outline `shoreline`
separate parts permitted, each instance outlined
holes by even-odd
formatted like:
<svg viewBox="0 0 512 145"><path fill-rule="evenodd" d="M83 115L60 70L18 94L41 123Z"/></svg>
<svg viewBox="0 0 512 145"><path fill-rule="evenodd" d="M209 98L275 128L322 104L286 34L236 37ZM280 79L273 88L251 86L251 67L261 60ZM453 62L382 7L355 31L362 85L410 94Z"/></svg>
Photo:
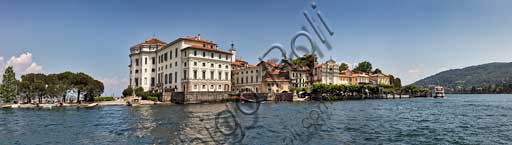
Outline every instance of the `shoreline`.
<svg viewBox="0 0 512 145"><path fill-rule="evenodd" d="M98 102L84 103L80 104L72 103L71 104L65 103L59 106L59 104L14 104L10 103L6 104L0 104L0 109L35 109L39 108L42 109L63 108L69 107L88 108L92 108L104 106L128 106L126 102L122 101L102 101ZM157 102L145 100L141 100L141 101L135 104L132 104L132 107L140 106L167 105L175 105L174 103L168 102Z"/></svg>

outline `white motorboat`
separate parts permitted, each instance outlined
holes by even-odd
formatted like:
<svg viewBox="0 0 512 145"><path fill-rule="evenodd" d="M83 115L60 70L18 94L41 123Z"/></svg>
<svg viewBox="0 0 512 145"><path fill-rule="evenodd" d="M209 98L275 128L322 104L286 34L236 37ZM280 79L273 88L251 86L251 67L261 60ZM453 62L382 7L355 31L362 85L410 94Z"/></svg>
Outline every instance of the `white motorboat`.
<svg viewBox="0 0 512 145"><path fill-rule="evenodd" d="M441 97L445 97L445 92L444 88L440 86L435 86L437 87L434 87L432 96L435 98Z"/></svg>

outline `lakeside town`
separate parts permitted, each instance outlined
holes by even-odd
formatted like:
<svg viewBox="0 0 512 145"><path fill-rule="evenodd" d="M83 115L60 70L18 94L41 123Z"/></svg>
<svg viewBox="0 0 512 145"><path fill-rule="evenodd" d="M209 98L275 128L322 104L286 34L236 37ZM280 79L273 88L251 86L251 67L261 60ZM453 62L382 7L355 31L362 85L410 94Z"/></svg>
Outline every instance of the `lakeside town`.
<svg viewBox="0 0 512 145"><path fill-rule="evenodd" d="M77 105L87 107L92 107L100 105L126 105L179 104L208 103L234 101L292 101L323 100L368 99L405 98L420 96L428 96L429 90L410 86L402 87L400 78L384 73L378 68L374 69L371 63L366 61L360 63L351 69L347 63L339 63L332 59L322 62L318 62L318 57L312 53L294 59L272 60L265 60L252 64L236 55L237 49L232 43L229 50L222 50L215 42L203 39L199 35L179 38L169 43L163 41L156 38L151 38L130 48L130 62L129 66L130 80L128 86L122 93L122 98L112 96L106 97L100 97L104 89L103 84L84 73L78 73L66 72L58 74L23 74L20 81L16 80L14 73L11 68L6 70L2 87L4 107L23 108L63 106Z"/></svg>

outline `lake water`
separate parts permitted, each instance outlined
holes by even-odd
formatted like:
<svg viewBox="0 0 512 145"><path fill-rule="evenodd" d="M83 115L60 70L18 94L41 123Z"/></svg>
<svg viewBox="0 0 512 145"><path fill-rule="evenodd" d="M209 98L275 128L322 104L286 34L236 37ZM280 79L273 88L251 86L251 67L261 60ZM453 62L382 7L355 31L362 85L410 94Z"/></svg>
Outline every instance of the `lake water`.
<svg viewBox="0 0 512 145"><path fill-rule="evenodd" d="M131 107L119 106L100 107L95 109L64 108L48 110L20 109L6 110L0 110L0 144L186 144L512 144L512 95L448 95L447 98L439 99L427 98L376 100L364 100L329 102L277 103L250 104L237 104L231 103L217 104Z"/></svg>

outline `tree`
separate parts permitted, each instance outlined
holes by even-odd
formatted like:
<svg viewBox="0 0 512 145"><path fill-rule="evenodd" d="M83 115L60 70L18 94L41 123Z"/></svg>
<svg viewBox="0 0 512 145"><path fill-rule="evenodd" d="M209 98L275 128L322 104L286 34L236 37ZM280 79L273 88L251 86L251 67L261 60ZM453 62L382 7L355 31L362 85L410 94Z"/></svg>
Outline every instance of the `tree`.
<svg viewBox="0 0 512 145"><path fill-rule="evenodd" d="M102 82L97 80L91 79L89 79L87 84L85 88L85 92L86 92L84 95L84 99L89 102L95 101L94 100L95 97L99 97L103 92L104 90L104 86Z"/></svg>
<svg viewBox="0 0 512 145"><path fill-rule="evenodd" d="M339 69L340 73L341 71L345 71L349 69L349 67L347 63L341 63L341 66L340 64Z"/></svg>
<svg viewBox="0 0 512 145"><path fill-rule="evenodd" d="M32 101L35 97L39 97L39 103L43 102L42 101L42 97L46 94L46 89L47 85L46 80L46 75L42 74L38 74L30 73L31 74L26 74L21 76L22 82L21 80L18 86L18 87L20 94L21 95L25 96L25 99L26 103L31 103Z"/></svg>
<svg viewBox="0 0 512 145"><path fill-rule="evenodd" d="M0 85L0 95L2 96L2 100L7 103L8 102L13 102L11 101L15 100L17 91L17 81L15 77L15 73L12 66L8 66L10 67L7 67L3 75L2 85Z"/></svg>
<svg viewBox="0 0 512 145"><path fill-rule="evenodd" d="M373 72L373 74L381 74L383 72L378 68L376 68Z"/></svg>
<svg viewBox="0 0 512 145"><path fill-rule="evenodd" d="M127 87L129 88L124 89L122 93L124 97L131 96L133 92L133 89L131 87Z"/></svg>
<svg viewBox="0 0 512 145"><path fill-rule="evenodd" d="M64 93L62 95L62 102L65 102L66 100L67 93L73 89L73 87L72 86L74 73L67 71L68 72L64 72L57 75L58 80L59 78L59 83L61 84L62 88L61 88L63 92L60 93Z"/></svg>
<svg viewBox="0 0 512 145"><path fill-rule="evenodd" d="M144 95L144 91L142 87L139 87L134 90L135 91L135 95L139 97L142 97Z"/></svg>
<svg viewBox="0 0 512 145"><path fill-rule="evenodd" d="M372 69L372 65L371 63L367 61L362 61L364 62L360 62L357 67L353 69L354 72L358 72L371 73Z"/></svg>
<svg viewBox="0 0 512 145"><path fill-rule="evenodd" d="M76 91L77 95L77 103L80 103L80 97L82 93L86 88L88 83L92 78L86 74L81 72L80 72L73 75L71 85L72 83L72 88Z"/></svg>
<svg viewBox="0 0 512 145"><path fill-rule="evenodd" d="M302 57L299 57L297 58L292 61L294 65L296 65L302 67L314 68L316 57L316 55L312 54L307 54Z"/></svg>
<svg viewBox="0 0 512 145"><path fill-rule="evenodd" d="M35 92L35 93L38 97L39 103L42 103L43 99L43 95L44 97L46 95L47 83L47 77L46 75L41 73L36 73L38 74L33 74L33 83L31 85Z"/></svg>
<svg viewBox="0 0 512 145"><path fill-rule="evenodd" d="M397 77L397 79L396 77L393 81L393 86L396 88L401 88L402 87L401 80L401 79Z"/></svg>

